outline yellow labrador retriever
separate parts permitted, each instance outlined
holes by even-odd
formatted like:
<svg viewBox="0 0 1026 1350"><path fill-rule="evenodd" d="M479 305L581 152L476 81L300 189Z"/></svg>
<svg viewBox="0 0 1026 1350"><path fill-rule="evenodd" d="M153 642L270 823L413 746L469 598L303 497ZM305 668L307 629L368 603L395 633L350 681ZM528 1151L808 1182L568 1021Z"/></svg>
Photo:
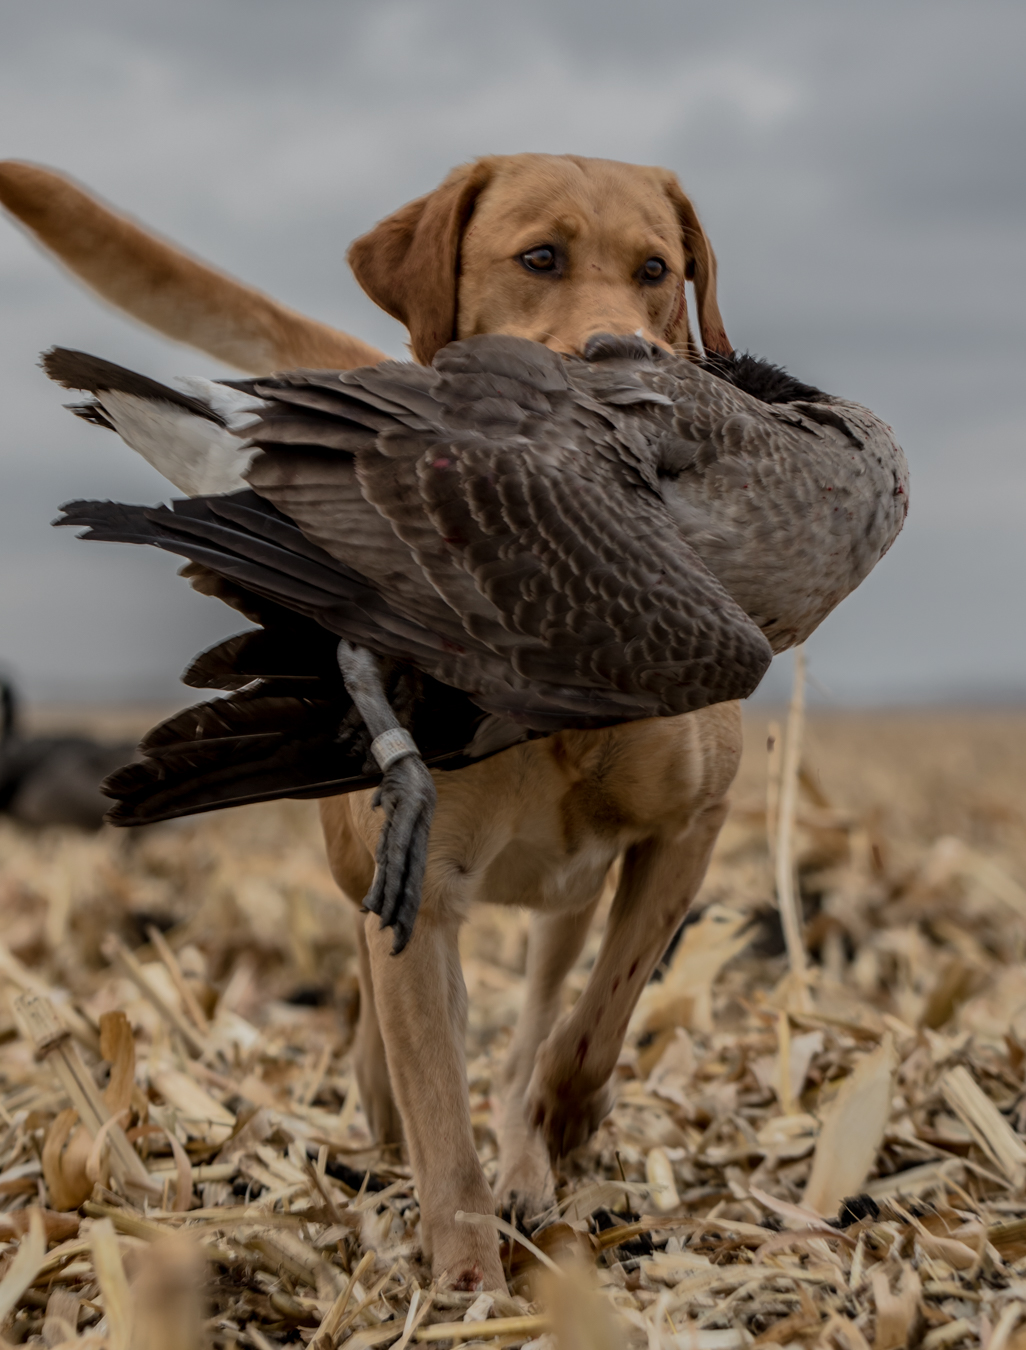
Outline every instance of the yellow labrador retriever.
<svg viewBox="0 0 1026 1350"><path fill-rule="evenodd" d="M496 1235L490 1227L460 1223L456 1212L492 1213L496 1202L530 1218L552 1194L551 1162L588 1139L611 1105L610 1081L635 1002L698 889L722 821L741 746L739 706L729 703L684 716L555 735L521 745L466 769L435 775L438 796L422 905L412 940L399 958L390 955L390 937L370 915L360 933L361 1006L355 1067L365 1109L379 1140L406 1141L419 1192L423 1239L437 1273L461 1288L495 1288L504 1283ZM562 352L580 353L594 333L631 334L694 355L684 282L694 280L700 336L707 351L730 353L717 304L715 256L687 196L667 170L575 157L526 154L488 157L454 170L437 190L401 208L352 245L348 259L366 293L408 327L413 356L425 364L451 339L483 333L519 334ZM349 368L383 359L376 349L287 309L152 237L52 172L25 163L0 164L0 198L13 215L100 295L160 331L253 373L294 367ZM469 1111L464 1049L466 998L456 942L460 925L475 899L531 909L526 998L505 1068L499 1107L500 1172L494 1197L476 1155ZM381 815L364 792L321 801L321 812L332 870L343 891L358 904L370 887ZM561 1017L561 984L581 949L607 873L618 857L624 861L603 944L585 990L570 1014Z"/></svg>

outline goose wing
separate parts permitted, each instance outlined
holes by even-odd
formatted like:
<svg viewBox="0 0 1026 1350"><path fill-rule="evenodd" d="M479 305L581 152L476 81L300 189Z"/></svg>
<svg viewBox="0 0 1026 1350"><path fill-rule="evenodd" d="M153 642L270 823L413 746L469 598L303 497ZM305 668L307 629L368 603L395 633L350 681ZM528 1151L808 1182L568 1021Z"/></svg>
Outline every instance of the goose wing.
<svg viewBox="0 0 1026 1350"><path fill-rule="evenodd" d="M252 487L338 563L366 578L397 612L433 631L445 649L416 659L433 677L467 691L482 707L541 729L680 713L752 692L771 658L765 639L679 534L658 493L637 472L633 432L619 429L572 386L560 357L524 340L489 336L452 345L429 371L396 363L344 374L304 372L239 385L270 407L248 433L262 451L245 475Z"/></svg>
<svg viewBox="0 0 1026 1350"><path fill-rule="evenodd" d="M540 732L683 712L751 693L771 658L766 640L682 537L638 457L645 436L572 385L562 358L527 340L490 336L451 345L430 370L392 363L353 372L301 372L222 385L216 398L197 381L185 396L78 353L50 353L47 372L66 385L90 388L98 401L76 411L112 427L190 491L213 478L231 487L247 480L252 491L198 495L167 510L81 502L66 508L65 522L89 526L91 537L154 543L389 658L408 661L436 680L464 691L483 709ZM247 418L228 408L241 397Z"/></svg>

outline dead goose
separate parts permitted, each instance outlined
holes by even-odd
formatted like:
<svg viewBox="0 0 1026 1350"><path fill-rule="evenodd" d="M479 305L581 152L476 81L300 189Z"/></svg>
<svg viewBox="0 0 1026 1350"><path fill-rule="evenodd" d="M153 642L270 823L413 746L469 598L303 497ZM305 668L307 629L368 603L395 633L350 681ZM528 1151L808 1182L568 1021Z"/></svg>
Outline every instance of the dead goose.
<svg viewBox="0 0 1026 1350"><path fill-rule="evenodd" d="M228 690L231 696L190 709L152 731L141 746L145 757L108 780L113 822L131 825L274 796L329 796L385 780L389 830L368 905L396 927L399 947L411 931L433 797L424 766L455 769L533 735L690 711L752 693L775 652L804 640L884 555L903 524L908 501L907 465L889 427L864 407L827 395L749 357L716 358L700 366L627 338L593 338L584 359L562 357L525 339L483 335L449 345L428 368L393 362L343 373L305 371L241 381L188 381L183 394L83 354L54 350L43 361L52 379L95 396L76 412L117 431L192 499L152 509L99 501L70 503L59 523L88 527L83 537L154 544L190 560L184 572L199 590L219 596L259 625L199 656L183 677L190 686ZM392 879L384 878L386 849L393 848ZM368 651L384 662L380 682Z"/></svg>

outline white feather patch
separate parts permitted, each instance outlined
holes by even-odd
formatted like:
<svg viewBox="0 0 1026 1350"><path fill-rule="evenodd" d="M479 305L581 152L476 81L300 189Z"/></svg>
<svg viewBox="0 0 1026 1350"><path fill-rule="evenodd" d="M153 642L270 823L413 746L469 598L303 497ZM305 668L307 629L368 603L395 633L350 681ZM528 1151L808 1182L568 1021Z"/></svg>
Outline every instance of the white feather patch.
<svg viewBox="0 0 1026 1350"><path fill-rule="evenodd" d="M253 445L226 428L170 403L114 391L102 391L96 398L124 441L144 458L177 488L190 497L234 492L249 486L243 477L256 451Z"/></svg>
<svg viewBox="0 0 1026 1350"><path fill-rule="evenodd" d="M203 403L219 416L223 418L231 430L236 432L247 429L269 405L266 401L247 393L201 377L183 376L174 378L174 384L184 393Z"/></svg>

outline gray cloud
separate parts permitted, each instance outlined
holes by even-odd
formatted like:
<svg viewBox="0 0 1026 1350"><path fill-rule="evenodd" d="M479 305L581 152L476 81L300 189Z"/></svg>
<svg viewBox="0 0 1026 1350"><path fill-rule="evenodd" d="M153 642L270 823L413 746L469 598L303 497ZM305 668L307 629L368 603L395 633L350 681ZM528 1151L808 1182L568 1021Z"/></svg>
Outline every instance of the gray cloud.
<svg viewBox="0 0 1026 1350"><path fill-rule="evenodd" d="M173 7L122 0L53 0L45 7L5 5L0 70L0 153L55 164L189 248L308 311L402 355L403 331L366 300L344 268L345 243L395 206L433 186L453 164L482 153L528 150L570 151L672 166L693 195L720 254L723 307L731 337L826 387L867 402L896 426L913 468L909 527L884 564L811 640L810 659L821 685L838 701L1026 693L1026 628L1020 591L1026 559L1022 325L1024 184L1020 146L1026 100L1021 73L1026 13L1019 4L933 0L824 6L812 0L733 0L729 3L442 0L339 4L337 0L181 0ZM37 694L167 692L193 650L233 627L233 619L177 583L168 560L113 546L82 545L46 526L56 504L77 494L157 499L166 485L113 441L71 420L34 366L37 351L55 341L90 348L163 376L210 363L136 329L79 292L12 229L0 226L0 655Z"/></svg>

